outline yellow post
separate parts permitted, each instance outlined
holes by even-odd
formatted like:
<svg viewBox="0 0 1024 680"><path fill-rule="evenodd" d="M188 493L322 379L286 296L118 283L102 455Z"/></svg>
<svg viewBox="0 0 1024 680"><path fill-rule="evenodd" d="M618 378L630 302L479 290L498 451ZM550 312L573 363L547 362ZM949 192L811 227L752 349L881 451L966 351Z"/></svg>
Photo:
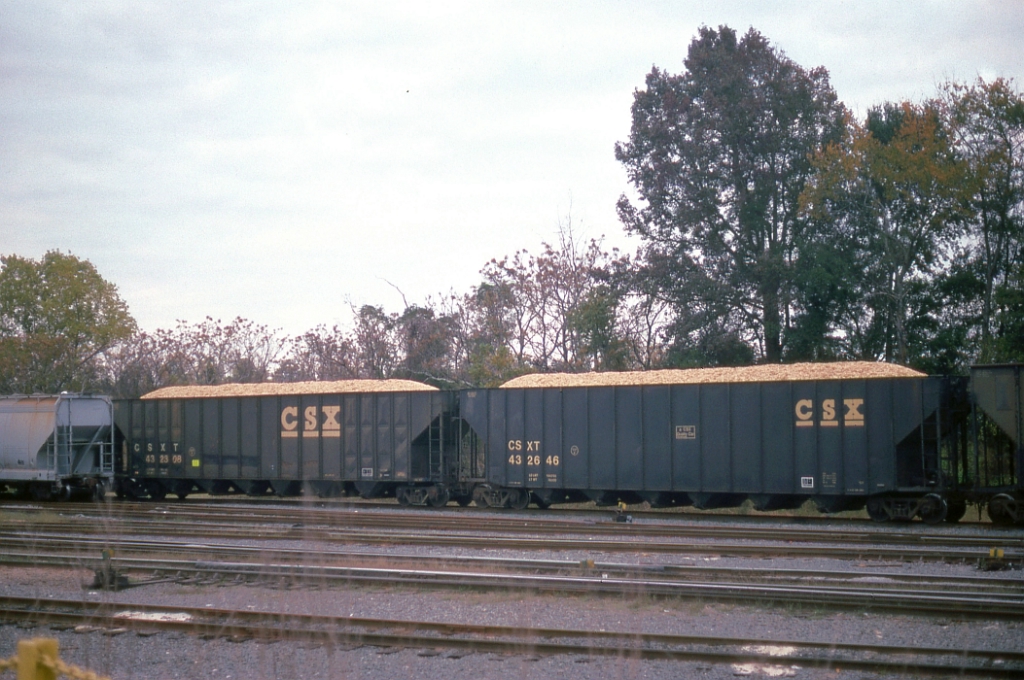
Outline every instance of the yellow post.
<svg viewBox="0 0 1024 680"><path fill-rule="evenodd" d="M17 680L56 680L57 674L55 670L50 667L58 658L58 640L49 638L37 638L30 640L18 641L18 661ZM44 659L49 659L50 664L44 664Z"/></svg>

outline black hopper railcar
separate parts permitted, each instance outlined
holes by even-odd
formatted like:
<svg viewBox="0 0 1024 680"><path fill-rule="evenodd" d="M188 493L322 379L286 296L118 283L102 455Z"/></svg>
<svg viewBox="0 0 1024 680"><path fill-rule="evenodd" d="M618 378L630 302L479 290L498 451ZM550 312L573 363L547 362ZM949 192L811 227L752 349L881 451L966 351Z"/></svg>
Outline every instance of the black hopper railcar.
<svg viewBox="0 0 1024 680"><path fill-rule="evenodd" d="M966 497L976 503L987 503L988 514L992 522L999 525L1024 524L1024 408L1024 365L1018 364L999 365L975 366L971 368L969 401L970 413L966 422L962 420L952 447L958 454L957 468L968 483L963 486Z"/></svg>
<svg viewBox="0 0 1024 680"><path fill-rule="evenodd" d="M296 496L306 493L325 497L357 493L366 497L395 496L404 503L447 504L454 484L449 474L458 467L445 458L458 450L449 425L455 394L411 381L352 380L331 382L175 387L161 389L137 399L115 402L115 419L121 435L121 456L117 492L121 496L163 499L168 493L183 498L193 492Z"/></svg>
<svg viewBox="0 0 1024 680"><path fill-rule="evenodd" d="M950 494L952 481L945 473L942 442L949 430L941 415L949 406L949 382L890 365L857 362L853 363L656 371L643 373L524 376L499 389L463 392L460 414L483 439L488 452L488 500L501 501L500 495L526 489L541 505L588 497L600 504L646 501L655 507L691 505L702 509L734 507L750 499L757 510L791 509L813 500L821 510L831 512L864 507L877 519L921 517L930 522L960 519L966 506Z"/></svg>
<svg viewBox="0 0 1024 680"><path fill-rule="evenodd" d="M970 503L987 506L994 523L1024 522L1021 366L975 366L970 379L927 376L904 368L869 362L593 374L524 376L497 388L448 392L409 382L373 381L166 389L141 399L115 403L120 439L119 494L157 498L194 492L393 496L405 504L443 506L448 502L517 508L591 499L600 504L646 501L653 506L730 507L750 500L758 510L794 508L809 500L828 512L864 507L878 521L919 518L930 523L959 520Z"/></svg>

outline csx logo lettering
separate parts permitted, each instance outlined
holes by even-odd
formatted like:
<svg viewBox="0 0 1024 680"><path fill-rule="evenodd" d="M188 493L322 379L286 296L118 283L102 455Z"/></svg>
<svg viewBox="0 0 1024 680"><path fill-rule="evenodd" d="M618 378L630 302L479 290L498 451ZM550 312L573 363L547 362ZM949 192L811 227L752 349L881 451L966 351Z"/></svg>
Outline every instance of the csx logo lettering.
<svg viewBox="0 0 1024 680"><path fill-rule="evenodd" d="M525 450L529 452L536 452L540 450L540 441L508 440L508 451L520 451L524 450L524 442L526 446Z"/></svg>
<svg viewBox="0 0 1024 680"><path fill-rule="evenodd" d="M159 443L159 452L163 453L168 451L167 447L167 443ZM155 451L153 443L147 443L145 448L146 452L153 452ZM132 448L135 453L141 452L141 447L140 443L134 443ZM178 451L179 443L172 443L171 446L174 452Z"/></svg>
<svg viewBox="0 0 1024 680"><path fill-rule="evenodd" d="M861 410L865 400L857 398L843 399L843 406L844 410L842 422L845 427L862 427L864 423L864 416ZM815 405L812 399L804 399L796 402L795 409L796 427L812 427L814 423ZM835 399L823 399L820 405L820 418L817 425L824 427L838 427L840 421L837 418L837 404Z"/></svg>
<svg viewBox="0 0 1024 680"><path fill-rule="evenodd" d="M341 426L337 419L341 406L330 406L326 405L322 407L312 406L306 407L303 411L301 437L340 437ZM292 406L282 409L280 420L282 429L281 436L285 438L294 438L300 436L299 423L299 408Z"/></svg>

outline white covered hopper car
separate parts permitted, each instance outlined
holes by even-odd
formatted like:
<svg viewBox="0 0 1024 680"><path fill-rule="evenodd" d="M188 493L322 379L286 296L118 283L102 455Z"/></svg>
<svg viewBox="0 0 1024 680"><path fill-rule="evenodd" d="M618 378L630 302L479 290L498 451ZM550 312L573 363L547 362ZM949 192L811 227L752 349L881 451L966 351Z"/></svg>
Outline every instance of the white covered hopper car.
<svg viewBox="0 0 1024 680"><path fill-rule="evenodd" d="M20 495L38 500L61 499L89 495L101 499L111 487L114 474L114 434L112 401L104 396L63 393L59 395L20 395L0 397L0 486L5 485Z"/></svg>

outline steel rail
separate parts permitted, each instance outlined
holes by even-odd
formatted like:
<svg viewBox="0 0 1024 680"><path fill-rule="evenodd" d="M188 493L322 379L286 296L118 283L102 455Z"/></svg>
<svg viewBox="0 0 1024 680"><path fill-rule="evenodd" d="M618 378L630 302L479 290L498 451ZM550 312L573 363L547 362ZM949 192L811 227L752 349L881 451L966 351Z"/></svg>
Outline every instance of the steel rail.
<svg viewBox="0 0 1024 680"><path fill-rule="evenodd" d="M360 510L328 510L308 508L298 512L271 509L214 507L212 515L209 508L162 504L150 506L143 512L121 513L93 505L77 510L72 519L98 518L120 520L128 528L132 520L143 522L157 520L169 524L191 521L227 529L240 523L250 524L260 520L292 524L299 521L314 528L318 523L326 529L336 529L340 523L347 527L400 527L414 529L429 527L438 530L464 530L466 526L504 533L586 533L594 535L615 535L730 538L764 540L765 529L724 525L698 526L681 522L675 517L661 517L659 521L628 524L612 521L610 512L604 522L583 521L566 518L507 517L486 513L473 514L472 523L465 517L446 513L402 510L395 512L364 512ZM1024 546L1024 532L956 534L941 530L913 531L878 526L871 529L829 529L790 527L773 529L771 533L777 540L912 545L976 546L996 543L1004 547Z"/></svg>
<svg viewBox="0 0 1024 680"><path fill-rule="evenodd" d="M366 499L356 496L322 497L316 496L282 497L271 494L256 496L234 493L212 496L196 493L187 498L155 501L146 499L135 500L119 499L110 505L124 508L143 509L154 505L209 506L231 508L235 506L275 506L306 509L395 509L401 507L394 499ZM835 514L802 515L792 511L755 511L745 512L734 509L698 510L685 506L645 509L640 503L627 506L626 511L635 518L648 519L683 519L687 521L802 524L862 524L869 527L902 526L897 522L878 524L869 518ZM459 513L472 513L550 515L586 517L590 515L607 516L615 511L615 507L590 505L583 503L560 504L552 509L532 507L519 511L512 511L508 509L470 506L464 508L450 502L443 510ZM998 532L1005 529L985 521L964 519L954 525L961 527L972 527ZM38 503L9 499L4 503L16 508L20 504L38 507ZM83 507L95 506L95 502L72 503L62 503L62 507L76 506ZM440 509L430 508L407 508L413 512L436 513ZM913 521L912 526L930 530L936 527Z"/></svg>
<svg viewBox="0 0 1024 680"><path fill-rule="evenodd" d="M635 536L619 535L620 540L599 540L567 537L553 538L515 537L468 532L457 533L447 532L426 533L426 528L411 532L355 530L342 528L326 529L312 529L303 526L279 530L261 528L250 531L204 531L199 527L161 527L158 532L162 535L187 537L191 539L284 540L316 541L337 544L443 546L477 549L551 551L614 552L641 552L739 557L828 557L842 559L883 559L899 561L975 562L988 556L988 548L890 547L875 545L803 545L785 542L751 543L716 541L695 542L643 540ZM83 526L74 528L83 543L86 539L83 534L100 535L93 541L115 546L124 536L105 527ZM10 539L30 537L30 532L13 530L9 527L0 532L0 538ZM1005 558L1012 561L1024 559L1024 551L1006 550ZM67 536L68 526L61 526L62 533L53 534Z"/></svg>
<svg viewBox="0 0 1024 680"><path fill-rule="evenodd" d="M765 604L780 603L840 609L891 611L907 614L941 614L950 616L1013 619L1024 618L1024 593L1004 593L998 596L988 592L935 593L933 589L893 590L851 585L758 584L747 582L684 581L640 576L613 576L602 571L573 574L523 574L482 571L370 566L335 566L266 562L220 562L185 560L127 560L119 558L108 563L115 569L133 569L174 575L177 582L224 580L307 585L413 585L420 588L458 588L612 595L624 594Z"/></svg>
<svg viewBox="0 0 1024 680"><path fill-rule="evenodd" d="M681 565L648 565L580 560L532 559L468 556L433 556L337 551L317 552L316 567L413 564L421 568L431 564L435 568L487 569L516 572L565 573L594 572L654 580L667 580L692 577L708 580L738 579L746 583L796 583L809 581L825 584L858 582L879 590L905 589L909 585L919 588L971 589L975 593L1024 593L1024 579L954 575L909 574L901 572L851 569L837 570L817 570L776 568ZM151 540L119 544L114 563L125 569L139 570L160 568L167 560L133 558L128 555L170 554L179 557L185 552L199 559L209 560L222 557L236 560L257 557L255 564L308 562L308 551L257 546L203 545ZM79 539L34 539L5 541L6 551L0 558L0 564L64 566L71 560L84 568L96 569L102 565L103 559L96 550L86 550ZM45 554L42 550L59 551Z"/></svg>
<svg viewBox="0 0 1024 680"><path fill-rule="evenodd" d="M289 614L272 611L246 611L121 603L84 603L80 601L0 597L0 618L60 627L83 625L108 631L171 631L241 640L303 640L321 644L457 650L475 653L492 653L540 656L569 654L590 657L612 657L651 660L698 661L725 664L762 664L923 675L955 673L962 676L1019 677L1024 668L1024 654L1016 650L949 649L925 646L914 648L891 645L823 642L808 640L655 634L651 633L515 627Z"/></svg>

